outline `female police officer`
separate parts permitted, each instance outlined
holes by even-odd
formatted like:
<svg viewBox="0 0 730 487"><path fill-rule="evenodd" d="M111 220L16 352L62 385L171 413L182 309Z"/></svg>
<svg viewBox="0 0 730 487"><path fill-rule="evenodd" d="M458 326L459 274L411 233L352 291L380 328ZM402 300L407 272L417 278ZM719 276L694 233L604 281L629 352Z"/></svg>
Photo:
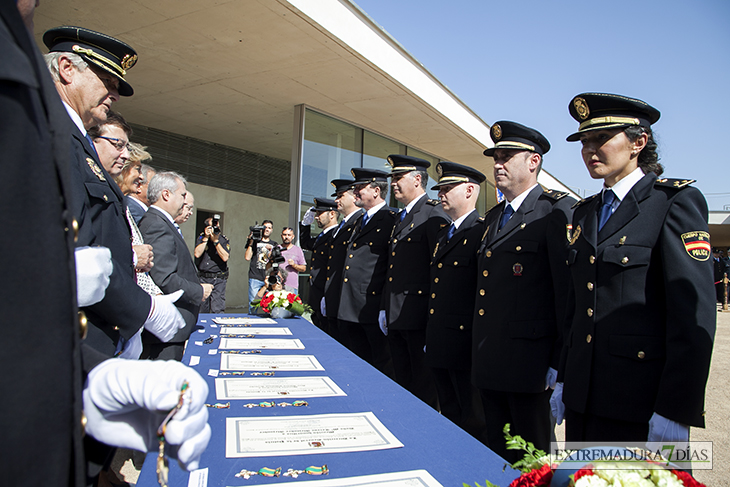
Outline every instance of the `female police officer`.
<svg viewBox="0 0 730 487"><path fill-rule="evenodd" d="M706 203L700 192L689 186L692 180L656 179L662 172L650 126L659 119L660 112L642 101L612 94L586 93L574 97L569 106L570 113L580 124L579 130L566 140L582 142L582 156L592 178L605 180L603 191L576 204L567 261L572 277L559 383L551 403L555 412L565 407L567 441L687 441L690 426L704 427L704 392L709 370L716 317Z"/></svg>

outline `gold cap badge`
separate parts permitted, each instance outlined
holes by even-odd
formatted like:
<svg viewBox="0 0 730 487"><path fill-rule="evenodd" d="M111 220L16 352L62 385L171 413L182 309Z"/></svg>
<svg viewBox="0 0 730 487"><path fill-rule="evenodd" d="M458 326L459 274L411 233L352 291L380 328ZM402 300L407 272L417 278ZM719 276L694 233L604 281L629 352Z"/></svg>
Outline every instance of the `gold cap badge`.
<svg viewBox="0 0 730 487"><path fill-rule="evenodd" d="M581 97L576 97L573 101L574 107L577 113L581 120L585 120L590 115L590 111L588 106L585 100Z"/></svg>
<svg viewBox="0 0 730 487"><path fill-rule="evenodd" d="M491 129L492 134L492 138L495 142L501 139L502 137L502 130L500 125L498 124L494 124Z"/></svg>

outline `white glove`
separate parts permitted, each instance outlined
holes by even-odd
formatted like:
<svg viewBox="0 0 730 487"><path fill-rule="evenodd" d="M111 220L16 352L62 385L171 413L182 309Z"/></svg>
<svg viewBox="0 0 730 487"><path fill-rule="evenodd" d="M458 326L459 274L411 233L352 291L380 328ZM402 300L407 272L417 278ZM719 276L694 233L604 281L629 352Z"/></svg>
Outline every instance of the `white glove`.
<svg viewBox="0 0 730 487"><path fill-rule="evenodd" d="M386 311L384 310L380 310L379 312L378 319L378 323L381 330L386 337L388 334L388 329L386 315Z"/></svg>
<svg viewBox="0 0 730 487"><path fill-rule="evenodd" d="M80 247L75 249L77 296L78 306L81 307L89 306L99 302L104 298L105 291L109 284L111 275L113 271L113 266L110 249L104 247Z"/></svg>
<svg viewBox="0 0 730 487"><path fill-rule="evenodd" d="M685 442L689 441L689 428L688 426L666 418L655 412L650 419L649 424L648 442Z"/></svg>
<svg viewBox="0 0 730 487"><path fill-rule="evenodd" d="M84 410L87 419L86 432L98 440L107 444L145 452L158 450L157 430L167 415L178 403L181 389L184 381L189 383L182 407L167 425L165 434L166 446L165 451L185 469L193 470L198 468L200 456L206 448L211 435L211 429L207 423L208 413L205 403L208 395L208 388L204 379L194 370L176 361L138 361L119 359L110 359L101 363L90 372L83 394Z"/></svg>
<svg viewBox="0 0 730 487"><path fill-rule="evenodd" d="M177 301L183 294L183 290L179 290L175 292L167 295L152 296L152 308L148 317L143 327L163 342L167 342L172 339L179 329L183 329L186 323L173 303Z"/></svg>
<svg viewBox="0 0 730 487"><path fill-rule="evenodd" d="M143 346L141 337L144 327L141 327L136 334L131 337L125 344L123 349L119 356L121 358L133 360L139 359L140 356L143 350Z"/></svg>
<svg viewBox="0 0 730 487"><path fill-rule="evenodd" d="M320 310L323 317L326 317L326 305L324 296L321 300L320 305Z"/></svg>
<svg viewBox="0 0 730 487"><path fill-rule="evenodd" d="M564 419L565 415L565 406L562 399L564 383L557 382L555 386L554 390L551 396L550 401L551 411L552 415L556 420L557 425L561 425Z"/></svg>
<svg viewBox="0 0 730 487"><path fill-rule="evenodd" d="M550 367L547 372L545 380L545 390L549 389L547 388L555 389L556 385L557 377L557 371L551 367Z"/></svg>
<svg viewBox="0 0 730 487"><path fill-rule="evenodd" d="M314 221L314 220L316 213L314 210L314 207L310 207L304 215L301 221L302 225L311 225Z"/></svg>

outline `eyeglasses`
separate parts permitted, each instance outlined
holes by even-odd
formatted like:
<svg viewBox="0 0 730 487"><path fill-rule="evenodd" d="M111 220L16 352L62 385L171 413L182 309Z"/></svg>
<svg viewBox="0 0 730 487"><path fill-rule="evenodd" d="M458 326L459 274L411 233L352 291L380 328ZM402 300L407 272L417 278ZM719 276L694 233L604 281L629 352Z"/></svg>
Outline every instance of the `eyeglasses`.
<svg viewBox="0 0 730 487"><path fill-rule="evenodd" d="M108 141L120 152L124 150L124 148L128 146L128 142L118 138L105 137L103 136L99 136L95 138L100 138Z"/></svg>

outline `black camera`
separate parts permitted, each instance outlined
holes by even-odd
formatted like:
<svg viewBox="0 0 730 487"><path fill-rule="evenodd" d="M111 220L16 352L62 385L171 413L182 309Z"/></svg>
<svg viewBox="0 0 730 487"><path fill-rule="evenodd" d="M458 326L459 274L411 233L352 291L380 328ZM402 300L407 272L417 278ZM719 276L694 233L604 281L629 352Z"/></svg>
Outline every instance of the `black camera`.
<svg viewBox="0 0 730 487"><path fill-rule="evenodd" d="M251 239L255 241L259 241L263 240L263 235L265 228L263 225L258 225L258 221L254 226L249 227L251 235Z"/></svg>
<svg viewBox="0 0 730 487"><path fill-rule="evenodd" d="M287 261L284 257L281 252L281 247L277 245L273 247L270 254L269 259L273 266L278 266Z"/></svg>
<svg viewBox="0 0 730 487"><path fill-rule="evenodd" d="M276 273L269 275L269 276L267 280L269 285L272 285L281 284L281 276L277 273Z"/></svg>
<svg viewBox="0 0 730 487"><path fill-rule="evenodd" d="M214 234L218 234L222 232L219 226L220 219L220 215L215 213L212 219L211 225L213 228Z"/></svg>

